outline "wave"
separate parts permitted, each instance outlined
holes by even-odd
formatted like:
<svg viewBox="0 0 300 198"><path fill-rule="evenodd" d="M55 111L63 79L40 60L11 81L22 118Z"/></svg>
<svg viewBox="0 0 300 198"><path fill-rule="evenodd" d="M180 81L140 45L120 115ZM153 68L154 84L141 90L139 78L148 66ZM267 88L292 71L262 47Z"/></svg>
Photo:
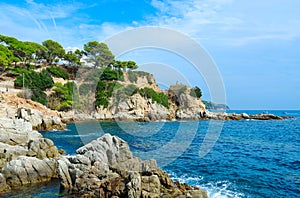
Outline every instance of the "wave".
<svg viewBox="0 0 300 198"><path fill-rule="evenodd" d="M240 198L245 197L244 193L239 192L236 190L232 190L234 184L228 181L223 181L209 182L205 181L203 177L201 176L197 177L193 177L188 175L177 176L175 172L169 172L170 176L174 181L178 181L181 183L186 183L192 186L196 186L200 188L201 189L205 190L209 198Z"/></svg>

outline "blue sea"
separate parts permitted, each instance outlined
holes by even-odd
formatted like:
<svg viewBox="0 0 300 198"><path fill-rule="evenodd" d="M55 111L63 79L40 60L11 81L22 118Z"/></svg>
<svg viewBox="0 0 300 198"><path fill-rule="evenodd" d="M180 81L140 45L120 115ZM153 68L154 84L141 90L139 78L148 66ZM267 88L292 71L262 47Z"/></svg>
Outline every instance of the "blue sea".
<svg viewBox="0 0 300 198"><path fill-rule="evenodd" d="M120 137L128 142L133 153L143 159L155 158L162 169L169 173L174 180L198 186L206 191L210 198L219 197L252 197L259 198L300 197L300 111L267 111L277 115L291 116L295 118L284 120L261 121L257 120L227 121L164 121L147 123L125 122L85 122L68 125L68 130L47 132L42 132L43 136L53 140L58 148L62 148L70 155L74 154L77 148L101 136L106 132ZM58 179L44 184L29 186L21 190L15 190L5 197L59 197L59 190ZM229 111L237 113L245 112L249 114L262 113L262 111Z"/></svg>

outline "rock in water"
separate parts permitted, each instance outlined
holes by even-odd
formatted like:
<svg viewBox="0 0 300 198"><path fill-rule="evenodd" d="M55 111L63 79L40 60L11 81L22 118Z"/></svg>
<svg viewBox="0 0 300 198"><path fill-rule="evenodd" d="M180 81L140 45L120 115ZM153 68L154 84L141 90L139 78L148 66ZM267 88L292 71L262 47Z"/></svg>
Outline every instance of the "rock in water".
<svg viewBox="0 0 300 198"><path fill-rule="evenodd" d="M66 156L58 160L58 174L61 181L61 190L69 192L75 196L88 197L125 197L136 198L143 197L147 198L158 197L208 197L204 191L185 185L173 182L168 174L158 168L155 160L148 160L144 161L132 155L126 142L118 137L105 134L105 135L76 150L77 156Z"/></svg>

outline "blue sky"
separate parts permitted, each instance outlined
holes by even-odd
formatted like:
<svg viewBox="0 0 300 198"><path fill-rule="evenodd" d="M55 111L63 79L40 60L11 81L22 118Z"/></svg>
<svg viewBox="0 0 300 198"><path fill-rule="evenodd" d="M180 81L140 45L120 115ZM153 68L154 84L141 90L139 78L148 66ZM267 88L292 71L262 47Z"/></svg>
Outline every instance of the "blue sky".
<svg viewBox="0 0 300 198"><path fill-rule="evenodd" d="M56 0L52 1L38 0L1 0L0 5L0 34L13 36L21 40L27 40L41 42L47 39L52 39L61 43L65 48L72 49L77 47L82 48L83 44L91 40L102 40L121 31L133 28L147 26L158 26L170 28L183 33L194 39L208 51L218 67L224 82L227 98L227 104L233 109L300 109L300 16L299 12L300 0L251 0L191 0L187 1L169 0L108 0L96 1ZM198 80L192 80L191 84L203 87L205 98L209 99L209 94L202 79ZM195 78L194 73L186 71L185 77L189 79ZM139 64L143 63L143 57L139 57L133 54ZM177 64L170 58L168 64ZM154 62L162 58L153 56Z"/></svg>

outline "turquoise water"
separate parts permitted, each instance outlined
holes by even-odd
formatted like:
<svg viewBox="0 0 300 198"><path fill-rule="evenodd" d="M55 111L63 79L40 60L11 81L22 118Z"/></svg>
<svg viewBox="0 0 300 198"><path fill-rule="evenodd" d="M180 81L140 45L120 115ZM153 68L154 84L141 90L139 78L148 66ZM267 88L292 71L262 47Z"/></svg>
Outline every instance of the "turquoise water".
<svg viewBox="0 0 300 198"><path fill-rule="evenodd" d="M119 136L128 142L133 153L143 159L154 157L158 162L159 166L169 173L173 179L203 188L207 191L209 197L300 197L300 111L268 111L280 115L294 116L296 118L280 121L259 121L251 120L218 122L202 121L183 121L143 123L115 122L88 122L68 125L68 130L43 133L45 137L52 139L59 148L63 148L69 154L74 154L77 148L105 133L109 133ZM25 196L34 197L56 197L59 192L58 181L52 181L42 187L28 187L20 191L15 191L5 197L21 197ZM206 156L199 155L204 140L206 145L213 146ZM221 131L213 130L207 134L208 127L222 126ZM245 111L249 113L260 113L263 111ZM234 111L238 114L242 111Z"/></svg>

